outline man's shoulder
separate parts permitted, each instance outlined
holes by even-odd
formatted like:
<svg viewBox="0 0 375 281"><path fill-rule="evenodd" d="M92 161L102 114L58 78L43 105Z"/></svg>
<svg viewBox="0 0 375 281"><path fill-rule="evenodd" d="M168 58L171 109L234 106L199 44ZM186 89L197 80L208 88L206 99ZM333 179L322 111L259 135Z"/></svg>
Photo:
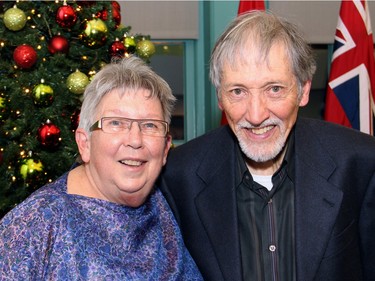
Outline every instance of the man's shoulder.
<svg viewBox="0 0 375 281"><path fill-rule="evenodd" d="M297 124L297 129L301 132L305 133L309 132L317 135L317 133L323 133L327 136L334 136L341 135L350 138L354 137L361 140L368 141L373 144L375 144L375 139L373 136L360 132L360 131L337 124L323 120L317 119L303 118L299 118Z"/></svg>
<svg viewBox="0 0 375 281"><path fill-rule="evenodd" d="M359 151L369 151L370 154L375 152L375 137L364 133L357 130L322 120L317 119L299 118L296 124L296 138L298 143L304 143L311 144L317 141L322 146L330 149L330 151Z"/></svg>

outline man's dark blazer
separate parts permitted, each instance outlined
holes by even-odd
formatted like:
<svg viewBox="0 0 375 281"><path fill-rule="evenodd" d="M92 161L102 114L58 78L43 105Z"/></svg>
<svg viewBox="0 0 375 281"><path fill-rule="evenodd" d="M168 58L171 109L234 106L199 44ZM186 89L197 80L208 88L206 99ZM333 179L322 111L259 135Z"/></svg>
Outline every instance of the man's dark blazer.
<svg viewBox="0 0 375 281"><path fill-rule="evenodd" d="M375 138L361 133L322 121L298 118L295 129L295 220L296 272L298 281L322 280L327 281L333 280L344 281L375 280ZM159 183L180 225L187 247L207 281L238 281L242 279L234 178L236 163L235 152L237 141L228 126L224 126L171 150Z"/></svg>

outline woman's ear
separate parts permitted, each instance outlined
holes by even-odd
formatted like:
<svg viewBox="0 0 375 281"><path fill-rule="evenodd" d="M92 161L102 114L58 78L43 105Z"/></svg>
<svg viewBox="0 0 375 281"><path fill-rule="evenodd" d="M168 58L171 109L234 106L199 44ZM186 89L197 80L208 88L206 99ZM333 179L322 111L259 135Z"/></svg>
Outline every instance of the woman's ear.
<svg viewBox="0 0 375 281"><path fill-rule="evenodd" d="M90 158L90 139L89 135L85 130L81 128L77 128L75 132L75 138L82 161L86 163L89 162Z"/></svg>

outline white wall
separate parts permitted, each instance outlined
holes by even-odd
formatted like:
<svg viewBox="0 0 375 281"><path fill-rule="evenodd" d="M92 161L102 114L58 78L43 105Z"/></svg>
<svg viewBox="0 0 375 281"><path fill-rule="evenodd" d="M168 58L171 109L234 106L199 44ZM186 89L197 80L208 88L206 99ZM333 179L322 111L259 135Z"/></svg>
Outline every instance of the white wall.
<svg viewBox="0 0 375 281"><path fill-rule="evenodd" d="M133 34L140 33L150 35L154 39L197 39L199 34L198 33L199 28L198 23L198 1L160 1L156 0L142 1L128 1L118 1L121 7L122 21L124 25L133 27L131 30Z"/></svg>
<svg viewBox="0 0 375 281"><path fill-rule="evenodd" d="M341 1L326 1L328 0L314 1L303 0L295 1L284 1L274 0L269 2L269 9L277 13L282 16L286 17L299 25L304 32L309 42L316 44L326 44L333 43L340 7ZM372 28L374 31L375 23L375 2L372 0L368 2L370 12L370 17L372 20Z"/></svg>
<svg viewBox="0 0 375 281"><path fill-rule="evenodd" d="M167 1L152 0L146 1L128 1L117 1L121 4L122 22L126 25L131 25L133 33L139 33L151 35L152 39L194 39L198 38L199 23L198 0L182 1L183 0ZM268 3L270 9L280 15L288 18L300 26L304 32L309 42L317 44L333 43L334 37L339 11L341 1L313 0L294 0L290 1L270 0ZM375 0L368 1L373 30L375 26ZM228 1L221 1L216 1L215 5L222 5L227 6L234 5L238 6L238 0Z"/></svg>

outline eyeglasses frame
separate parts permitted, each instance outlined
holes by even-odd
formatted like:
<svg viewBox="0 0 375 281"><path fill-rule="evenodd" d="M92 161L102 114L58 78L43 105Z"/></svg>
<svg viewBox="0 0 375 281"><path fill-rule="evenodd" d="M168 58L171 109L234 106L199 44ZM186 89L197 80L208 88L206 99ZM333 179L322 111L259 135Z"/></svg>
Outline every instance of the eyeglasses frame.
<svg viewBox="0 0 375 281"><path fill-rule="evenodd" d="M92 132L96 130L101 130L104 132L102 127L103 119L112 118L114 118L128 120L131 122L130 125L129 129L130 129L134 121L135 122L137 123L139 128L140 128L140 122L149 121L156 121L160 122L165 125L166 129L166 132L164 136L161 137L166 137L169 133L169 123L163 120L153 119L135 119L124 117L118 117L108 116L106 117L102 117L91 125L89 129L90 132Z"/></svg>

